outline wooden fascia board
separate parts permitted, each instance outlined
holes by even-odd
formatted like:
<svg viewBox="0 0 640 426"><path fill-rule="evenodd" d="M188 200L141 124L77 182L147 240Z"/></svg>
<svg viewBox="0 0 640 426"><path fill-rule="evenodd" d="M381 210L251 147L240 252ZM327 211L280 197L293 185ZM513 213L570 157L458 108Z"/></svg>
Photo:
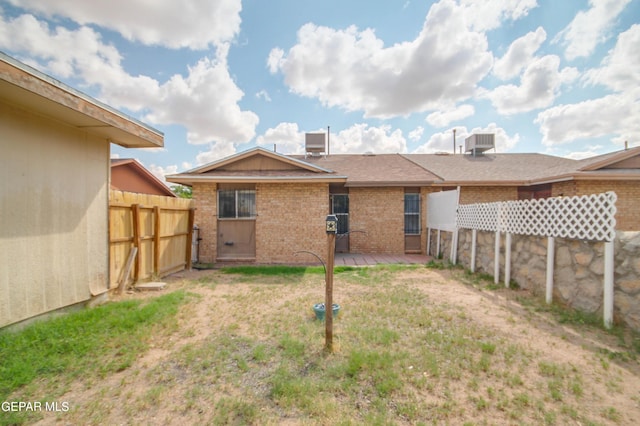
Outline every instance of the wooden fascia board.
<svg viewBox="0 0 640 426"><path fill-rule="evenodd" d="M347 180L345 187L368 187L366 188L375 187L427 187L436 184L432 181L391 181L385 182L357 181L351 181Z"/></svg>
<svg viewBox="0 0 640 426"><path fill-rule="evenodd" d="M238 176L229 177L219 176L213 177L204 175L170 175L165 178L169 182L191 186L195 183L299 183L303 182L314 183L337 183L346 182L347 176L325 176L293 177L264 177L246 176L248 177Z"/></svg>
<svg viewBox="0 0 640 426"><path fill-rule="evenodd" d="M607 180L616 181L627 180L636 181L640 180L640 173L631 174L619 173L608 173L604 174L596 172L588 173L590 172L581 172L574 175L574 180Z"/></svg>

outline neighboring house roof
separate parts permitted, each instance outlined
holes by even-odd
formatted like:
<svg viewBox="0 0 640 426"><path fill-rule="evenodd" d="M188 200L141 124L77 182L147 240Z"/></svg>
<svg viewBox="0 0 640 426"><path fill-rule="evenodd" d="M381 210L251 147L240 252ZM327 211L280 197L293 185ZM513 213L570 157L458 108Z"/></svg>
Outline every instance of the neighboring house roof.
<svg viewBox="0 0 640 426"><path fill-rule="evenodd" d="M89 133L97 135L109 141L125 147L164 147L164 138L163 133L150 127L143 123L125 115L109 106L78 91L12 58L0 51L0 97L3 101L23 109L33 111L37 113L82 129Z"/></svg>
<svg viewBox="0 0 640 426"><path fill-rule="evenodd" d="M475 156L468 154L348 154L305 156L297 155L288 156L259 148L252 149L184 173L167 177L167 181L188 184L195 182L237 182L282 181L299 179L320 180L334 179L344 182L346 187L383 186L451 186L455 185L472 186L526 186L570 180L589 179L615 180L619 179L640 180L640 146L582 160L577 160L534 153L483 154Z"/></svg>
<svg viewBox="0 0 640 426"><path fill-rule="evenodd" d="M111 180L110 185L112 189L130 192L176 197L171 189L134 159L111 159Z"/></svg>
<svg viewBox="0 0 640 426"><path fill-rule="evenodd" d="M403 156L421 167L429 170L440 178L439 183L450 185L524 185L541 176L547 175L547 170L559 167L570 168L575 166L575 160L534 153L526 154L485 154L474 156L470 154L409 154Z"/></svg>

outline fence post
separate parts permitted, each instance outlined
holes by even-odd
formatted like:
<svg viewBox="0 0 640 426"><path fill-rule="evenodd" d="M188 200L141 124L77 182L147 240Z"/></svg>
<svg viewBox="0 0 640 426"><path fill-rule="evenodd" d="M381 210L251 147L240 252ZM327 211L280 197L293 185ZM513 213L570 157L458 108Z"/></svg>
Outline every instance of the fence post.
<svg viewBox="0 0 640 426"><path fill-rule="evenodd" d="M505 247L505 276L504 280L505 284L505 288L509 287L511 271L510 269L511 257L511 242L512 238L511 233L507 232L506 234Z"/></svg>
<svg viewBox="0 0 640 426"><path fill-rule="evenodd" d="M547 246L547 257L546 280L546 303L550 305L552 301L553 287L554 266L555 252L555 238L549 235Z"/></svg>
<svg viewBox="0 0 640 426"><path fill-rule="evenodd" d="M470 261L471 267L470 265L471 272L475 272L476 254L477 235L477 231L474 227L474 229L472 229L471 256L471 263Z"/></svg>
<svg viewBox="0 0 640 426"><path fill-rule="evenodd" d="M498 230L495 234L494 258L494 283L497 284L499 283L499 269L500 240L500 231Z"/></svg>
<svg viewBox="0 0 640 426"><path fill-rule="evenodd" d="M603 302L604 320L604 324L606 328L611 328L613 321L614 293L614 241L606 241L604 244L604 298Z"/></svg>

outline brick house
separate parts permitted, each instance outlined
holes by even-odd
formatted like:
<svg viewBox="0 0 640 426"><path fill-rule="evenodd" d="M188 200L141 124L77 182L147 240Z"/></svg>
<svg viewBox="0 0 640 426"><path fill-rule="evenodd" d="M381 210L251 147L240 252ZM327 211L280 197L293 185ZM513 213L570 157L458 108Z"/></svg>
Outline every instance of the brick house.
<svg viewBox="0 0 640 426"><path fill-rule="evenodd" d="M312 259L302 251L311 251L323 257L325 251L324 222L327 213L338 215L340 225L335 249L339 252L382 254L424 253L426 246L426 194L460 186L460 204L567 195L580 195L613 190L618 194L618 230L640 230L640 219L633 213L640 205L640 147L580 160L574 160L539 154L484 154L480 155L422 154L396 154L320 155L316 153L303 156L285 155L260 148L255 148L177 175L167 176L168 181L191 186L196 204L196 223L200 228L200 259L205 262L239 260L260 263L307 263Z"/></svg>

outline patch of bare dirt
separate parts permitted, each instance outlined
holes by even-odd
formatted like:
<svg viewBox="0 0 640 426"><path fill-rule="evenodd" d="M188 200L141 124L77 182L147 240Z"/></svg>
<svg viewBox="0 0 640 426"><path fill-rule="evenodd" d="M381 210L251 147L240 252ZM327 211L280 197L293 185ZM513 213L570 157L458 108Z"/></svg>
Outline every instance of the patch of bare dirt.
<svg viewBox="0 0 640 426"><path fill-rule="evenodd" d="M616 362L608 360L603 353L616 350L615 338L599 331L587 332L558 324L548 316L532 312L514 301L513 292L480 290L452 279L448 271L408 270L399 275L435 303L448 305L480 326L550 360L569 364L582 373L583 387L588 390L583 397L584 410L590 410L592 405L614 407L622 417L611 421L594 412L593 417L601 420L603 424L640 424L640 370L636 361ZM256 292L257 283L227 283L224 275L214 271L190 271L167 278L167 288L162 292L123 294L115 299L156 297L164 292L185 288L196 295L179 316L179 331L158 341L130 368L94 383L79 381L73 384L60 400L69 402L72 409L70 413L54 414L49 412L39 425L76 422L90 417L92 423L123 424L134 422L149 424L175 424L177 418L183 423L209 417L205 415L213 407L200 407L192 414L186 414L176 417L175 406L154 406L153 390L144 379L151 370L164 365L172 354L191 344L207 339L213 331L234 326L237 334L256 333L256 329L243 329L243 315L252 315L234 306L234 301L249 297L265 297L263 293ZM277 317L284 305L309 297L309 287L286 286L286 292L279 293L277 303L262 303L260 315ZM177 383L168 398L181 402L189 391L189 383ZM357 297L358 288L337 288L347 296ZM137 410L148 405L154 407L139 417L131 410ZM317 288L312 296L322 300L324 288ZM213 285L198 285L198 281L214 281ZM233 389L219 390L233 394ZM293 423L284 416L281 421Z"/></svg>

